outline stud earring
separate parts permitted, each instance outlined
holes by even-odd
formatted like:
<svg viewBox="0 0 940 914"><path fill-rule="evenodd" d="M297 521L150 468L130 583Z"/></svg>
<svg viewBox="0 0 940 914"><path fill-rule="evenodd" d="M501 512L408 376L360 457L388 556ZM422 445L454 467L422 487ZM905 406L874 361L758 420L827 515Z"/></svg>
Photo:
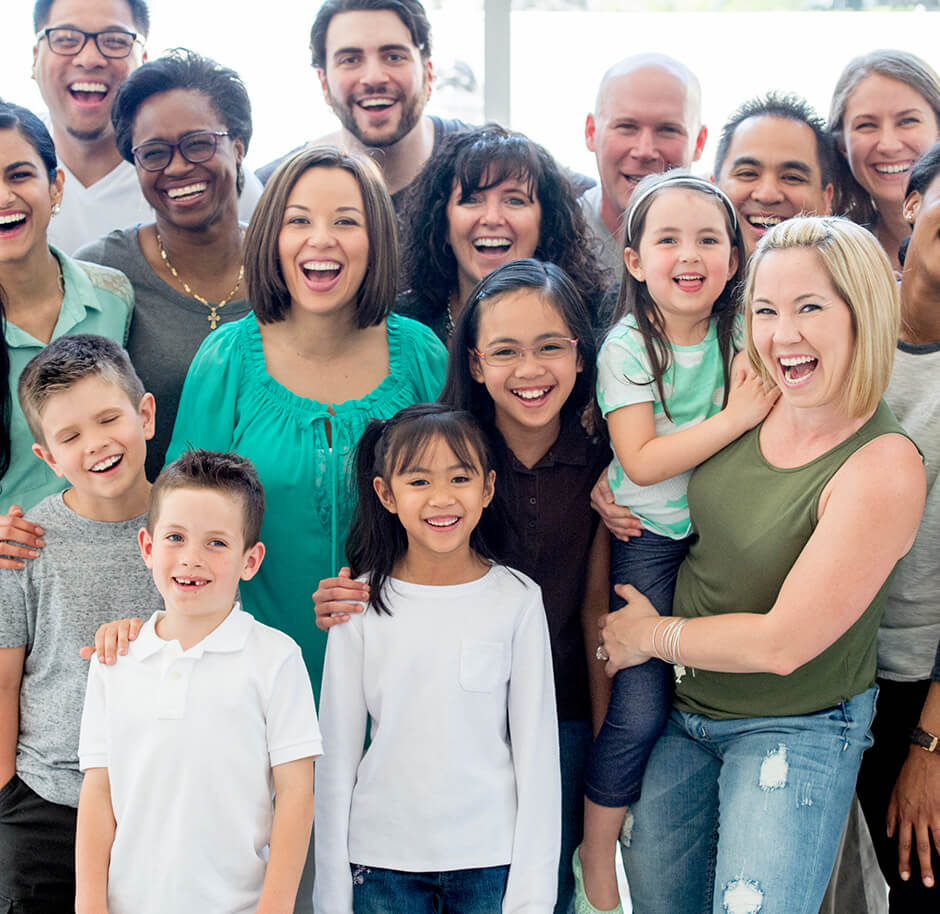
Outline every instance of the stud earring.
<svg viewBox="0 0 940 914"><path fill-rule="evenodd" d="M61 210L61 205L58 201L52 204L51 211L51 216L55 216L59 214Z"/></svg>

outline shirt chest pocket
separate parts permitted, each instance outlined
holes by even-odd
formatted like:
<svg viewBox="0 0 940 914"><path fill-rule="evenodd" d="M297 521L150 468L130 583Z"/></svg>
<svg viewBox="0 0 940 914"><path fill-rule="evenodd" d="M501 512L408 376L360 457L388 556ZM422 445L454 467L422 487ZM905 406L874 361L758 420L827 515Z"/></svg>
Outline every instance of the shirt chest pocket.
<svg viewBox="0 0 940 914"><path fill-rule="evenodd" d="M491 692L508 682L510 670L510 655L508 643L463 639L461 643L459 673L459 683L464 690L472 692Z"/></svg>

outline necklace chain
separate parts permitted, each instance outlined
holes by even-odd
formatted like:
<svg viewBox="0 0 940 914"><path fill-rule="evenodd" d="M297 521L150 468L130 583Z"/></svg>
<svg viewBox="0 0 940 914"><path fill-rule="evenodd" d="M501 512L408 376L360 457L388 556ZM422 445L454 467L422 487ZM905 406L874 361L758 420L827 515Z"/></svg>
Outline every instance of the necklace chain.
<svg viewBox="0 0 940 914"><path fill-rule="evenodd" d="M210 324L210 330L216 329L221 319L218 312L233 299L241 284L244 277L244 263L241 264L236 282L233 288L222 300L213 304L193 290L189 285L180 275L169 259L161 237L158 231L155 231L156 238L161 258L174 278L181 284L186 294L202 304L209 309L208 320Z"/></svg>

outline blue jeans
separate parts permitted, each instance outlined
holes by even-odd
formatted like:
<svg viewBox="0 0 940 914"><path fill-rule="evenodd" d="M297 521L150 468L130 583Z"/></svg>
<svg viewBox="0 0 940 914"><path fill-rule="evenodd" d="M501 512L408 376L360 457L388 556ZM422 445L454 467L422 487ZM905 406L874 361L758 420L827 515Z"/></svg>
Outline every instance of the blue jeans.
<svg viewBox="0 0 940 914"><path fill-rule="evenodd" d="M574 883L571 861L574 851L580 844L583 836L584 796L584 769L592 738L591 724L587 721L559 721L559 738L562 800L562 827L557 900L553 914L567 914L573 897Z"/></svg>
<svg viewBox="0 0 940 914"><path fill-rule="evenodd" d="M509 865L472 869L415 873L351 864L353 887L353 907L355 914L500 914L509 871Z"/></svg>
<svg viewBox="0 0 940 914"><path fill-rule="evenodd" d="M590 753L585 774L585 794L592 802L605 807L631 806L638 798L644 770L651 751L667 719L672 697L672 667L656 658L638 666L622 670L616 674L605 720ZM615 611L625 604L613 590L613 584L631 584L651 601L661 616L671 615L676 579L679 567L688 550L689 538L676 540L645 530L642 535L627 542L612 538L610 566L610 610Z"/></svg>
<svg viewBox="0 0 940 914"><path fill-rule="evenodd" d="M877 689L872 688L841 704L810 715L717 720L674 709L648 763L640 799L628 814L620 841L635 914L817 914L826 889L851 800L862 754L871 743L870 729Z"/></svg>

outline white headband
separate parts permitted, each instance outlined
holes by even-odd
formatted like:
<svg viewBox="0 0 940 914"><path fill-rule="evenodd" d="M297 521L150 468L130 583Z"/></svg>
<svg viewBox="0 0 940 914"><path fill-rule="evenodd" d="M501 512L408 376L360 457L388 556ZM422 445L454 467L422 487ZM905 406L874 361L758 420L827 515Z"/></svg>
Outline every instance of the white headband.
<svg viewBox="0 0 940 914"><path fill-rule="evenodd" d="M728 196L715 184L705 179L681 172L664 176L662 180L649 187L641 194L631 199L625 222L625 240L627 246L631 246L634 233L633 223L637 212L640 206L649 196L666 187L689 187L708 193L718 198L724 206L730 218L734 233L738 231L738 217L733 204Z"/></svg>

